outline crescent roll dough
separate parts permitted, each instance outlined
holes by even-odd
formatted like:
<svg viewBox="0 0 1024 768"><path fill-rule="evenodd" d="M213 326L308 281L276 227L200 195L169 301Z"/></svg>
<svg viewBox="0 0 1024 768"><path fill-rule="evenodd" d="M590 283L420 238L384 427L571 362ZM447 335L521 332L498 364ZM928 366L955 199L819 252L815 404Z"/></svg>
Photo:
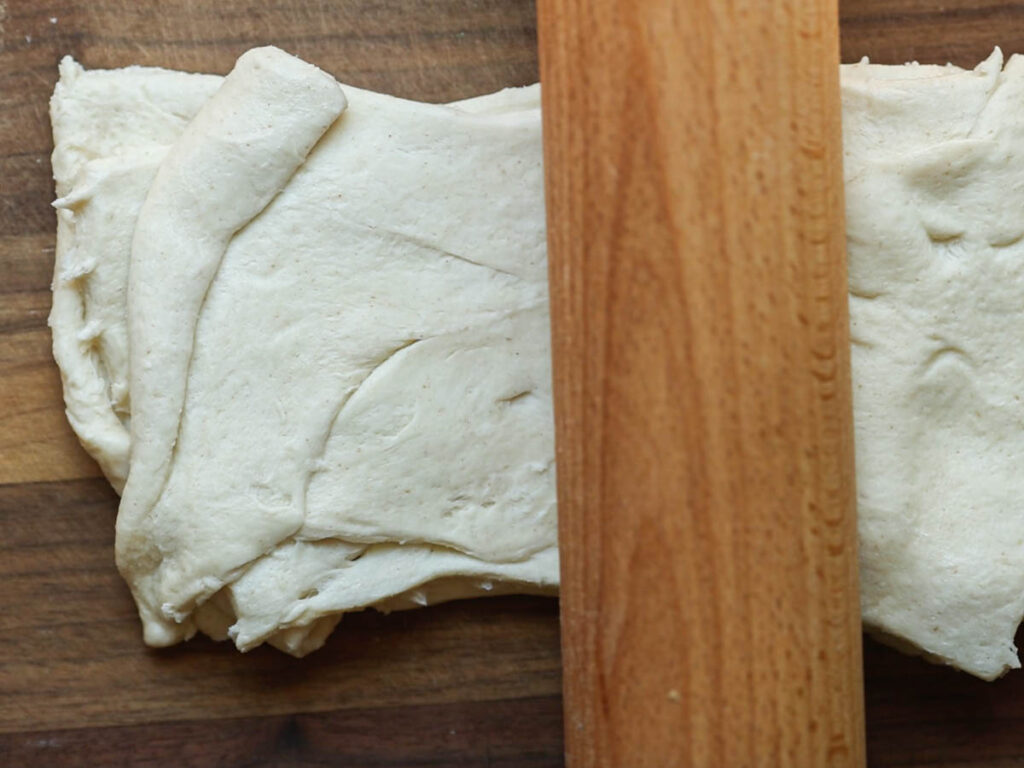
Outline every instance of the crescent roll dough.
<svg viewBox="0 0 1024 768"><path fill-rule="evenodd" d="M52 104L59 216L52 324L70 423L123 497L117 559L139 602L149 643L174 643L199 629L248 649L265 641L299 656L321 645L342 613L370 606L397 610L470 595L558 589L538 89L514 89L445 106L419 104L351 88L276 50L258 49L223 78L140 68L86 72L66 59ZM1016 467L1024 451L1023 361L1012 329L1024 310L1024 59L995 53L977 67L848 65L841 68L863 615L867 628L900 647L990 680L1019 664L1012 638L1024 612L1024 483Z"/></svg>
<svg viewBox="0 0 1024 768"><path fill-rule="evenodd" d="M358 544L343 540L344 533L325 528L324 516L330 514L328 485L332 474L325 459L294 461L284 445L292 483L309 484L319 505L317 529L294 530L294 517L286 534L262 538L253 522L262 505L273 526L289 519L289 511L274 503L272 487L261 476L237 499L238 539L206 516L215 507L216 494L198 510L194 496L182 506L158 500L155 514L129 512L133 488L130 480L120 514L119 546L122 568L135 590L151 644L164 644L188 637L197 625L213 636L230 635L245 650L266 639L298 655L317 647L336 622L339 613L379 604L382 609L404 608L457 597L511 591L550 593L557 588L557 560L553 532L553 487L543 241L543 207L540 192L539 137L539 98L536 88L514 89L454 104L451 108L411 103L345 87L345 92L362 106L333 127L314 153L324 168L314 175L313 156L300 169L311 184L304 192L291 193L298 176L289 179L287 189L270 206L298 203L283 209L306 220L299 228L320 233L333 227L338 243L351 243L351 259L401 260L406 253L425 263L420 273L434 271L434 314L452 318L430 319L429 286L420 285L401 293L401 268L385 263L376 266L378 281L348 288L328 284L325 274L368 268L357 261L345 268L341 260L295 241L292 219L273 246L260 235L256 240L274 260L282 253L298 256L285 264L323 286L323 311L336 323L345 312L356 326L380 316L378 339L403 310L405 321L425 337L409 343L401 338L398 351L373 346L375 324L363 325L359 332L334 334L356 370L345 374L341 367L323 372L292 348L295 335L282 339L279 376L291 375L298 382L307 378L301 367L306 366L312 377L321 372L320 417L310 417L306 400L317 390L310 382L289 408L308 411L306 416L296 416L299 429L319 420L316 429L327 430L336 420L338 437L332 440L332 452L346 450L341 432L350 434L368 419L370 429L356 438L368 451L375 444L377 455L364 461L366 472L379 478L365 489L351 479L341 491L350 496L362 492L364 501L378 505L405 504L405 512L392 516L400 525L418 525L424 541L396 544L388 533L375 535L360 531ZM144 261L156 272L169 269L167 255L179 260L182 232L197 225L165 221L180 215L184 204L153 204L153 180L163 162L182 146L181 141L168 152L167 137L175 127L186 140L197 121L180 120L159 132L123 131L121 142L108 140L119 127L102 124L106 112L96 106L112 78L119 87L110 89L122 108L151 113L150 91L161 90L160 107L170 115L190 117L204 102L199 92L214 106L221 95L218 78L135 68L116 72L87 72L66 60L54 99L55 153L62 232L57 271L55 286L54 330L55 351L62 366L87 384L81 387L65 386L69 414L116 487L123 482L123 470L129 463L124 451L146 433L146 444L157 442L138 422L138 413L151 420L137 401L132 402L128 419L128 386L119 386L120 400L111 395L127 374L127 354L109 355L104 337L125 339L125 297L131 241L156 230L156 248L148 241L133 255L132 276L155 294L139 302L137 285L132 282L132 297L142 309L134 317L159 329L160 318L182 311L183 290L167 290L172 279L201 285L190 294L194 302L204 280L213 282L208 263L229 256L207 247L206 272L187 268L163 281L140 277L148 267L135 267L135 260ZM177 550L191 566L202 547L193 527L197 518L218 541L208 541L207 569L220 569L221 589L206 572L200 575L196 611L173 609L163 597L151 594L157 581L176 568L167 542L181 535ZM489 562L450 546L462 537L475 536L482 546L507 552L516 532L503 543L474 522L474 508L479 518L508 516L516 504L532 517L523 528L528 551L512 550L511 556ZM231 349L265 359L272 353L255 326L268 319L278 322L264 313L266 305L253 305L254 318L241 315L237 299L228 299L228 315L239 323L234 330L224 329L223 362L236 365ZM191 373L196 355L184 354L181 340L190 336L178 317L169 333L152 332L155 343L141 343L139 358L152 357L154 345L166 345L169 354L184 359ZM131 391L146 392L135 380L148 376L161 404L168 402L168 363L134 368ZM381 410L391 418L415 416L418 422L389 447L372 415ZM171 455L174 462L186 456L191 437L191 414L186 402L180 424L173 431ZM477 170L495 151L480 145L490 141L514 143L526 157ZM314 336L331 336L319 328L311 308L299 294L297 304L286 310ZM455 212L434 194L452 196L450 185L461 175L465 176L463 198L479 210ZM488 208L487 196L495 197L496 180L517 176L523 191ZM190 190L212 186L210 162L192 163L204 177L201 182L178 180L178 189ZM366 148L384 132L392 133L390 151L402 155L396 162ZM242 408L255 418L278 417L284 402L268 387L272 408ZM389 487L387 472L406 474L418 467L422 475L408 478L413 494ZM251 52L260 68L277 66L284 54L269 49ZM289 301L280 285L265 283L269 298L282 306ZM442 455L445 450L470 461L423 461L422 452ZM467 151L454 163L449 160L455 148L447 145L458 132ZM174 496L178 476L171 466L166 488L158 488L159 497ZM479 424L476 432L430 426L457 423L459 419ZM419 129L398 134L409 110L419 119ZM429 515L422 514L423 507L435 504L441 523L431 532ZM314 356L324 355L331 343L311 338L309 349ZM247 445L223 456L228 463L241 466L239 452L254 450ZM192 310L198 316L193 337L202 345L204 337L201 325L205 312ZM188 163L178 159L170 167L178 177L190 172ZM145 552L159 550L158 576L145 569L154 559ZM143 201L148 193L156 222L147 224ZM252 221L222 249L233 253L234 241L256 227ZM259 342L245 352L238 328ZM405 215L389 220L381 220L379 212L405 211ZM358 525L364 511L353 502L347 502ZM433 337L421 332L432 324L447 332ZM137 473L151 489L156 473ZM208 421L226 423L235 417L222 413ZM238 274L252 292L252 274ZM85 327L94 337L85 345L80 338ZM145 338L146 330L138 333L132 324L132 341ZM203 233L197 239L201 247L214 239ZM186 374L186 389L201 390ZM376 179L366 160L372 157L377 165ZM466 273L488 275L482 279L462 279ZM86 439L90 435L114 435L116 439ZM201 408L211 400L204 395L195 398ZM204 146L223 151L219 139ZM230 125L230 121L218 116L214 126ZM494 223L495 215L505 215L508 224ZM242 206L241 195L233 195L232 206ZM201 155L205 148L187 146L188 151ZM516 475L516 463L523 464L526 475ZM174 407L161 416L173 422ZM133 446L131 466L137 466L137 450ZM82 260L89 262L85 271L74 266ZM168 311L156 311L161 302L169 303ZM305 71L321 83L322 73ZM204 413L196 422L205 427L208 418ZM223 175L237 182L233 168ZM126 438L129 423L137 439ZM97 297L95 287L104 285L106 292ZM431 149L429 142L437 139L443 146ZM356 387L350 383L363 376L366 380ZM219 265L216 280L220 280L225 265ZM220 109L239 109L233 102ZM351 175L350 185L337 183ZM283 86L294 95L296 89L290 84ZM237 228L237 218L224 232ZM322 107L322 99L312 98L313 103ZM464 307L476 314L459 314ZM249 99L244 81L240 90ZM339 455L334 464L349 460ZM238 74L243 61L226 83ZM325 224L324 215L336 220ZM445 539L440 545L429 538ZM267 539L279 537L268 547ZM541 350L534 349L538 336ZM214 404L213 413L224 409ZM144 531L135 535L136 524ZM331 140L337 148L330 154ZM250 156L259 157L264 148Z"/></svg>

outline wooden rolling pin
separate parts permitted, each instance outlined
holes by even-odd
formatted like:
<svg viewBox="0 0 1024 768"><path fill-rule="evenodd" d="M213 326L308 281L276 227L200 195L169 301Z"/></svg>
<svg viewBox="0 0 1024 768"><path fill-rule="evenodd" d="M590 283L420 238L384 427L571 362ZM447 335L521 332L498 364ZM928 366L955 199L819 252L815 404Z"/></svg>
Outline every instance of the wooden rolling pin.
<svg viewBox="0 0 1024 768"><path fill-rule="evenodd" d="M538 3L545 139L562 575L562 617L567 756L571 768L657 766L858 766L864 763L863 717L840 128L836 0L542 0Z"/></svg>

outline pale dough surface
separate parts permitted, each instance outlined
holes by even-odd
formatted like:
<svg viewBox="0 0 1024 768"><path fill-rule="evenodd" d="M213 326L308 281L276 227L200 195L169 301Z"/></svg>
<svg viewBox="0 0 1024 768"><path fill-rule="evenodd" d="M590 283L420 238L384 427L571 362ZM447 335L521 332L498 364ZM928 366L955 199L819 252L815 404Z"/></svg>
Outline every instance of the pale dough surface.
<svg viewBox="0 0 1024 768"><path fill-rule="evenodd" d="M1024 613L1024 476L1024 358L1015 328L1024 320L1024 60L1014 55L1004 68L999 50L973 71L934 66L883 67L863 63L843 68L846 185L862 603L865 625L987 680L1019 665L1013 637Z"/></svg>
<svg viewBox="0 0 1024 768"><path fill-rule="evenodd" d="M526 182L520 210L508 210L515 218L510 227L497 229L478 216L464 216L461 222L434 203L433 207L417 206L416 194L421 190L450 188L460 169L439 168L440 181L433 181L422 173L405 184L388 183L345 186L336 182L335 172L344 172L343 162L327 168L318 177L320 184L330 187L330 194L351 194L357 198L345 211L351 211L352 220L334 234L354 242L354 249L371 259L381 257L400 259L404 250L458 264L471 272L501 272L498 282L531 283L518 292L529 299L508 305L505 295L484 285L483 294L463 303L483 305L489 297L493 304L481 311L476 335L466 317L458 317L455 330L447 337L424 340L388 366L380 366L374 359L379 353L359 348L360 334L347 334L354 350L351 356L375 374L372 380L357 388L359 397L352 400L351 417L346 413L341 422L350 432L360 419L368 418L367 407L373 410L375 399L399 398L384 410L409 414L411 407L427 425L431 419L449 418L445 409L452 409L454 416L478 420L483 411L498 411L490 421L493 431L482 435L490 444L478 446L476 467L487 467L502 456L487 452L491 446L504 439L514 448L522 444L515 430L528 429L538 433L542 442L525 442L539 447L530 462L530 471L539 481L532 484L535 496L540 485L540 514L553 515L550 445L550 395L546 351L541 358L531 348L526 356L530 361L518 367L523 373L510 377L501 372L509 367L503 356L515 358L524 344L518 333L543 335L542 345L546 345L546 307L543 304L543 279L538 289L536 278L544 273L542 198L529 196L539 185ZM56 290L70 294L77 304L73 309L86 308L86 312L61 312L56 301L53 319L55 335L76 353L69 359L66 355L61 367L75 369L75 364L85 361L80 378L89 381L91 391L107 391L94 399L101 405L106 399L108 412L103 418L91 418L97 407L75 396L81 390L68 387L68 411L85 414L80 432L124 431L128 415L109 412L116 400L110 396L115 381L125 376L126 359L106 356L104 346L82 339L82 328L89 323L83 319L89 313L105 313L103 321L91 324L99 337L105 333L124 338L124 290L117 297L117 286L123 286L128 264L124 242L129 242L144 198L161 158L161 148L165 154L167 146L160 144L170 130L149 140L127 133L123 142L96 147L75 129L82 124L101 123L103 117L91 114L80 120L79 112L104 114L95 90L82 85L91 85L94 77L107 79L111 73L85 72L69 61L62 65L62 84L58 87L54 109L55 136L58 156L65 147L88 146L93 165L100 165L93 173L106 186L76 186L70 195L64 180L58 191L65 194L59 202L62 220L70 220L77 227L62 233L63 248L57 274L69 273ZM229 623L237 618L239 629L231 633L249 648L255 631L264 640L274 629L256 620L245 623L250 611L258 618L272 613L266 596L270 590L276 596L318 594L315 603L306 603L282 620L292 628L270 638L279 642L286 633L295 637L295 628L311 627L321 614L335 614L394 598L386 607L413 607L415 604L495 591L494 581L514 582L517 590L550 594L557 588L557 558L552 535L526 557L514 557L509 562L492 564L440 546L353 546L332 539L304 546L301 540L284 544L281 550L258 566L228 576L234 583L206 605L196 618L204 631L223 636ZM445 121L466 114L494 114L501 125L494 132L523 136L528 157L536 166L532 178L539 178L539 106L536 88L511 90L457 104L458 110L414 104L413 109L424 109L424 129L407 137L405 146L400 141L393 142L395 152L410 152L418 166L431 157L429 128L450 137ZM156 70L126 70L120 97L130 102L134 93L137 110L150 111L149 90L154 87L164 91L163 104L172 101L165 91L193 89L167 107L171 114L187 114L179 128L182 133L189 108L202 103L194 94L201 90L208 99L217 79ZM422 429L407 429L407 452L446 448L437 441L446 442L449 450L463 451L457 441L457 430L440 430L433 441L424 437ZM402 118L401 107L409 103L347 88L346 92L357 92L367 111L380 102L385 113L376 120L364 120L369 130L375 126L387 127L387 120ZM446 247L463 250L479 249L481 237L495 235L498 247L490 247L482 258L496 260L493 269L462 262L456 252L440 252L428 238L440 238ZM193 632L192 619L179 615L180 625L159 617L148 621L157 628L149 639L157 643L173 642ZM404 216L397 222L398 232L384 232L377 238L374 230L383 228L374 216L376 207L400 206L403 196L414 198L406 206L414 215ZM104 456L97 448L99 441L82 441L99 455L113 482L118 485L118 473L109 469L127 465L125 438L109 444L118 450L108 450ZM362 293L352 290L346 299L343 287L324 285L324 306L352 304L358 311L360 304L367 304L366 286ZM452 291L476 292L477 284L460 285L462 274L449 275L445 285L438 285L438 301L460 308ZM393 285L388 282L387 264L372 287L384 306L378 314L386 323L395 314L387 303ZM423 372L430 364L432 349L435 360L439 356L457 361L449 372L441 365L432 375L447 388L443 394L429 388ZM359 155L367 149L356 136L342 154L342 161L357 165L356 172L367 174L365 157ZM392 292L391 304L406 302L411 304L406 322L423 326L424 305L410 300L408 290L404 296ZM340 275L345 267L327 254L318 274L316 266L297 266L307 277L316 277L324 284L323 267ZM270 490L262 482L242 496L246 520L251 522L251 505L260 503L260 494ZM302 196L289 197L290 203L297 200L309 228L316 230L321 217ZM541 243L541 248L518 254L517 244L504 242L510 234L522 233L531 244ZM453 502L447 495L441 512L446 521L469 501L465 493ZM469 378L483 386L467 386L457 367L461 356L480 373ZM468 202L471 197L486 208L485 189L471 180L463 194ZM86 288L90 282L103 282L112 287L101 305ZM226 332L226 348L237 342L239 332L246 333L248 319ZM285 298L276 285L269 285L266 296L281 303L297 298L295 294ZM487 482L476 489L486 503L503 489L489 487ZM475 477L471 467L455 488L469 490ZM298 296L298 304L303 306L299 322L318 323ZM88 262L77 277L68 272L77 262ZM290 609L282 598L273 603L284 616ZM116 127L99 124L97 134L116 133ZM464 139L470 145L476 142L472 132L480 127L470 126ZM484 403L479 398L496 394L509 399ZM500 482L507 469L503 465L490 473ZM275 243L279 253L289 253L291 243ZM508 166L496 168L492 179L512 171ZM410 391L407 386L414 380L426 395ZM475 161L471 151L461 167L472 168ZM243 291L252 285L249 275L241 274ZM403 600L399 595L414 588L415 599ZM328 616L319 626L333 625L337 617ZM264 307L253 307L256 325ZM360 553L350 564L346 560L354 548ZM107 192L115 187L124 192L117 198ZM103 162L117 171L106 177ZM281 344L282 349L294 344L294 335ZM176 438L174 452L179 456L184 453ZM331 376L328 387L343 387ZM387 569L387 578L377 578L382 568ZM392 103L399 112L385 112ZM339 581L347 582L343 588L332 587ZM481 439L480 433L468 435L469 439ZM83 222L96 222L92 231ZM409 377L407 382L397 382L396 377ZM399 364L408 357L414 365ZM438 588L429 583L441 577ZM322 528L317 535L333 535ZM452 486L448 477L436 477ZM54 345L61 361L60 344ZM152 74L152 82L146 82L146 73ZM105 149L113 158L102 158ZM63 167L63 156L54 167ZM321 467L318 475L330 475ZM431 504L441 498L436 495L430 500ZM343 230L355 230L355 237ZM219 540L214 549L226 543ZM375 537L385 543L386 536ZM316 494L322 500L326 492ZM277 255L267 250L273 260ZM388 459L385 448L382 459Z"/></svg>
<svg viewBox="0 0 1024 768"><path fill-rule="evenodd" d="M1024 63L1016 56L1003 66L999 51L972 71L945 66L843 66L842 73L863 611L866 625L907 647L987 679L1019 665L1012 639L1024 611L1024 517L1015 506L1024 488L1016 470L1024 418L1020 392L1024 363L1013 344L1012 328L1024 306L1024 205ZM221 78L134 68L115 72L82 72L65 62L53 119L58 140L54 163L62 205L54 304L54 333L72 425L117 486L128 469L128 362L124 291L135 221L160 161L196 112L215 93ZM323 460L357 464L351 435L370 431L367 487L346 479L345 473L311 473L309 511L298 530L318 535L341 529L358 541L287 539L244 567L194 615L201 628L248 648L264 639L297 654L320 645L342 612L371 604L404 608L484 589L552 589L558 576L554 549L541 550L525 561L494 564L459 553L452 544L472 551L480 539L467 530L437 546L429 523L404 517L376 525L368 511L319 502L339 495L381 492L373 472L392 473L380 458L409 416L409 390L416 387L413 354L423 351L427 340L395 332L411 327L408 318L389 329L389 345L412 341L355 390L323 445ZM372 251L385 242L457 253L432 230L403 231L379 220L367 223L358 204L331 210L386 233L375 241L356 226L332 233ZM462 111L508 113L537 108L521 92L463 101ZM492 282L502 274L522 280L522 255L481 268ZM419 546L369 542L396 534L423 539ZM254 248L245 268L262 265L267 282L270 255ZM519 582L509 568L550 559ZM434 412L451 406L441 391L421 404ZM358 114L362 92L344 87L350 103L347 118ZM340 150L334 161L354 176L356 170ZM280 501L271 483L257 503ZM397 445L398 453L421 450L415 439ZM210 330L229 334L234 326L221 319ZM458 346L486 356L491 344ZM506 394L530 391L526 377ZM370 355L362 370L372 370L382 357ZM522 294L488 285L504 298ZM528 535L511 550L531 549ZM445 212L439 205L419 222ZM388 405L375 414L374 400ZM449 343L458 330L440 335Z"/></svg>

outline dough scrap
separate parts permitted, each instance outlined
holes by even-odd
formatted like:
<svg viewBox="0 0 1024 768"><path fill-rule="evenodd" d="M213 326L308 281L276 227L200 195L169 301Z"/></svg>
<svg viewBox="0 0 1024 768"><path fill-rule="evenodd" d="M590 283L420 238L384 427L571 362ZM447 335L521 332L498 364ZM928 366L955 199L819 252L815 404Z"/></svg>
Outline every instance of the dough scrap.
<svg viewBox="0 0 1024 768"><path fill-rule="evenodd" d="M435 601L503 590L503 585L496 587L486 579L446 578L453 574L472 576L479 574L496 579L508 578L525 580L515 584L516 590L552 594L557 588L557 557L551 541L538 558L505 565L492 566L457 552L448 552L436 546L427 547L359 546L365 551L359 559L361 565L357 572L367 577L361 584L360 600L353 603L351 599L352 589L327 589L320 594L328 595L335 593L341 596L331 602L326 596L319 599L318 604L327 615L321 618L307 606L300 612L292 611L289 627L278 630L274 627L262 632L260 639L267 639L286 650L300 654L319 646L337 621L337 611L358 609L382 600L390 600L389 608L412 607L426 600ZM338 574L327 572L327 563L334 561L351 546L343 542L332 540L316 542L316 546L298 547L302 542L285 543L281 552L305 551L302 558L289 562L277 552L250 577L244 569L238 576L238 581L216 593L216 597L203 604L194 616L202 629L213 636L224 637L233 621L242 622L250 609L261 615L267 614L260 598L262 587L247 590L245 585L258 583L265 586L266 578L261 581L256 577L273 572L272 564L285 564L274 576L276 586L282 579L295 581L304 570L295 566L304 565L310 580L322 582L325 586L339 579ZM79 193L80 201L62 200L58 202L70 214L61 216L73 222L91 218L101 222L115 222L114 229L131 231L141 202L126 206L122 201L112 206L107 204L112 198L102 192L93 195L89 186ZM511 115L516 112L528 111L534 124L539 124L537 112L539 105L537 89L512 89L489 96L458 103L459 112L490 113ZM59 110L55 109L55 158L66 147L61 140L65 124L77 124L69 104L74 104L74 91L83 79L87 81L99 73L85 72L69 61L62 63L62 84L57 93L63 92ZM83 247L83 243L65 235L62 242L75 243L76 249L91 252L96 261L96 272L106 271L122 278L126 271L124 247L119 246L115 253L102 247L103 239L99 235ZM128 174L133 167L137 178L133 189L145 189L152 178L154 167L153 156L140 161L135 146L127 150L119 146L113 151L117 157L109 162L120 163ZM100 350L90 349L100 363L85 367L94 383L103 383L98 389L110 391L112 379L123 373L126 361L108 361ZM179 625L157 620L161 631L170 631L170 636L148 638L159 643L186 638L194 631L191 618L179 617L184 619ZM55 338L66 339L76 334L74 327L82 322L78 317L59 314L55 311L53 321ZM398 570L384 583L373 578L378 547L381 551L380 562L393 570L398 563ZM182 75L177 87L188 78L195 78L197 89L203 88L209 94L210 77ZM135 93L145 94L144 77L140 71L132 71ZM123 298L119 304L108 297L102 308L110 315L116 315L120 306L123 314ZM301 594L309 591L309 585L295 582L292 593ZM124 456L108 457L104 463L109 467L125 461ZM512 255L509 268L522 271L524 264ZM543 272L543 250L533 265L535 272ZM433 589L429 583L436 577L445 577L442 588ZM171 111L180 113L188 109L180 104L170 105ZM526 312L537 314L538 304L532 301ZM180 101L188 106L201 100L184 97ZM405 599L401 593L415 588L414 598ZM162 71L150 70L155 78L168 79ZM322 554L326 559L319 566L312 552ZM360 92L367 99L388 99L377 95ZM416 566L401 571L400 564L405 561ZM458 245L458 233L447 236ZM83 285L71 286L77 289L80 301ZM68 407L70 413L76 401L69 398ZM526 395L520 401L529 401L536 396ZM424 557L428 552L438 552L435 557ZM243 638L248 636L235 630L234 635ZM502 256L502 249L495 249L494 255ZM546 381L540 386L543 398ZM66 167L55 161L55 168ZM373 221L362 226L372 228ZM535 214L531 219L535 224L538 218ZM445 223L444 216L435 221ZM543 229L538 234L542 243ZM94 426L86 420L85 427ZM124 237L114 242L124 243ZM165 93L165 101L172 100ZM69 367L66 360L61 367ZM255 644L250 640L246 648ZM108 325L117 326L116 320ZM449 216L447 226L452 224Z"/></svg>

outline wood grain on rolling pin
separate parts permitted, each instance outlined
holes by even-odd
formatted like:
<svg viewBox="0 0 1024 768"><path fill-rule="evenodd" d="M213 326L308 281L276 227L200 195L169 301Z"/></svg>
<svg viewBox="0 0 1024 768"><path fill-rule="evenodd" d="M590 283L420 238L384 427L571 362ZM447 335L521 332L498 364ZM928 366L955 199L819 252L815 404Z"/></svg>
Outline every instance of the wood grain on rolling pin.
<svg viewBox="0 0 1024 768"><path fill-rule="evenodd" d="M549 1L537 6L544 107L563 587L562 610L567 752L570 766L713 765L857 766L864 755L840 133L837 8L830 0L622 2Z"/></svg>

